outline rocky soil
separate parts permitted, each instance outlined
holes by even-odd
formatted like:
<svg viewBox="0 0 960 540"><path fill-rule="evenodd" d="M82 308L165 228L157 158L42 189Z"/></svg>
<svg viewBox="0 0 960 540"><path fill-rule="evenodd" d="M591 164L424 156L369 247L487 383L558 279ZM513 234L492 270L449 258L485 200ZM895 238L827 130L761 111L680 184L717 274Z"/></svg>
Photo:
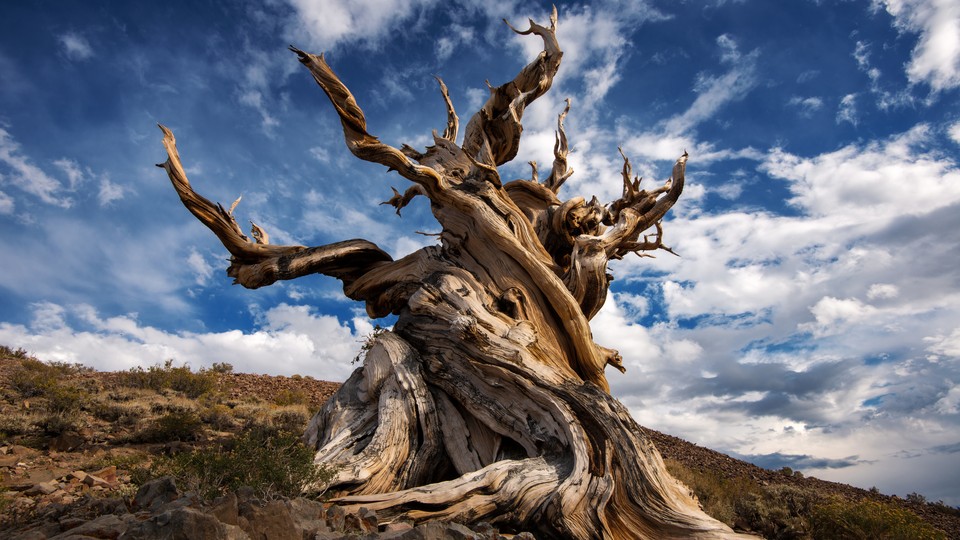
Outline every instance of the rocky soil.
<svg viewBox="0 0 960 540"><path fill-rule="evenodd" d="M339 538L466 539L533 538L532 534L497 530L486 524L466 526L447 523L379 525L371 511L347 516L338 508L304 498L259 498L251 492L237 491L211 503L178 489L169 478L142 484L135 474L157 456L176 454L186 447L209 444L241 429L245 418L289 417L303 424L340 385L305 377L278 377L227 372L216 373L215 401L208 396L192 400L177 392L134 391L123 386L121 374L82 370L70 375L71 384L88 392L83 410L70 427L54 436L30 425L43 424L39 410L44 406L41 398L24 398L10 384L21 359L0 354L0 538L39 540L50 538ZM907 508L952 538L960 538L960 513L938 505L924 504L832 482L767 470L653 430L646 430L664 457L695 470L708 470L728 478L748 478L760 485L788 484L853 501L868 498ZM148 423L169 410L192 410L204 419L203 430L193 440L141 442L134 436Z"/></svg>

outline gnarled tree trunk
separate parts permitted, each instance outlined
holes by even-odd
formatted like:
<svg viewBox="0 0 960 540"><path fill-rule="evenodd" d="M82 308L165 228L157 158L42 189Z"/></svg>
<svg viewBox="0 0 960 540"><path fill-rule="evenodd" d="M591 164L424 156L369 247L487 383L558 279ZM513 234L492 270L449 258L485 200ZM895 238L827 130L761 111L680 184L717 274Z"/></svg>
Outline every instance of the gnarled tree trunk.
<svg viewBox="0 0 960 540"><path fill-rule="evenodd" d="M703 513L682 485L667 474L660 455L623 405L611 397L603 369L608 363L622 370L619 354L594 343L588 322L602 307L609 285L608 260L663 248L660 221L683 191L686 154L677 161L671 179L654 191L641 190L624 156L623 195L607 207L579 197L563 202L556 195L568 176L564 111L559 115L553 168L542 183L534 166L532 179L502 183L497 168L516 156L524 107L549 89L561 59L554 13L549 27L532 23L524 33L542 37L545 50L510 82L491 90L490 99L468 122L462 144L456 144L459 121L442 81L439 87L449 109L446 129L425 152L386 145L367 132L363 111L323 58L292 48L330 99L341 120L347 146L358 158L386 165L414 184L388 201L398 211L416 196L426 196L442 228L441 243L395 261L369 241L353 240L313 248L269 245L265 232L254 224L253 241L243 235L231 212L195 194L185 176L171 132L163 127L169 159L163 164L187 208L219 237L232 256L228 275L250 289L316 272L342 279L346 296L365 302L370 316L398 315L394 329L373 338L363 364L311 421L305 439L317 449L316 461L334 465L338 473L326 487L336 505L373 508L382 519L486 521L561 538L731 538L740 536ZM657 232L641 240L639 235L652 227Z"/></svg>

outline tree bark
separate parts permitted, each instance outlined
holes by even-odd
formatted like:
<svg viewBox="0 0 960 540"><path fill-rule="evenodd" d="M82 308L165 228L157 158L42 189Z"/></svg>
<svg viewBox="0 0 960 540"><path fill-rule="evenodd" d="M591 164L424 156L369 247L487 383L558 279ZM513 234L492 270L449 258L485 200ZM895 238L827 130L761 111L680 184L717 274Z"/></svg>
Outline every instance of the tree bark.
<svg viewBox="0 0 960 540"><path fill-rule="evenodd" d="M369 241L353 240L313 248L268 245L266 232L254 225L253 241L244 235L229 211L196 194L186 178L171 132L162 126L168 158L164 166L186 207L218 236L232 255L228 274L245 287L254 288L316 272L342 279L346 296L365 302L370 316L398 315L394 329L371 338L363 364L311 421L304 439L317 450L316 461L336 467L336 476L324 486L336 505L373 508L384 521L444 519L494 522L502 527L535 531L555 538L733 538L741 536L702 512L685 487L668 475L658 452L622 404L610 396L604 369L608 363L622 370L618 353L594 343L588 322L601 308L609 287L608 261L628 254L663 249L661 220L683 191L686 153L676 163L670 181L652 191L641 190L624 156L622 197L606 206L579 197L562 202L556 194L572 172L567 166L568 145L563 120L570 106L559 114L553 168L541 184L535 163L531 179L503 183L496 168L516 156L525 107L549 89L561 61L555 10L549 27L532 23L524 33L541 37L545 49L511 81L491 90L490 98L468 122L462 145L455 144L459 123L445 84L439 84L447 107L446 129L425 152L386 145L368 132L362 109L322 57L292 48L331 101L340 118L347 147L358 157L393 169L415 185L387 201L399 212L414 196L426 196L441 227L440 243L395 261ZM655 226L653 239L639 235Z"/></svg>

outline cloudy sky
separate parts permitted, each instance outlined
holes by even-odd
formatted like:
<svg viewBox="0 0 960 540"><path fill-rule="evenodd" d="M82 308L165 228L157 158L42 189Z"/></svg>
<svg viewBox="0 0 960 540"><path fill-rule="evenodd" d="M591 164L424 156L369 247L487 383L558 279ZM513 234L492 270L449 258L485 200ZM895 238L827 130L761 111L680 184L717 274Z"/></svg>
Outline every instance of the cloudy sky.
<svg viewBox="0 0 960 540"><path fill-rule="evenodd" d="M679 255L617 262L612 295L593 323L596 341L622 351L628 373L608 372L615 393L644 425L774 468L789 466L817 477L960 504L960 107L960 4L948 0L624 1L561 4L558 36L566 55L553 89L526 112L520 154L502 176L528 178L530 159L550 167L555 117L568 97L574 103L566 123L575 173L560 195L596 195L609 202L619 191L620 145L644 177L662 181L684 149L690 153L687 189L666 226L666 241ZM446 118L433 75L442 76L464 122L486 97L485 79L496 85L510 79L538 50L540 40L512 35L501 18L523 27L528 16L546 22L549 4L502 0L440 2L432 0L94 1L33 1L6 4L0 24L0 227L4 242L0 289L0 343L26 349L40 357L114 370L172 360L198 368L225 361L242 371L345 380L362 339L373 329L360 304L344 299L338 281L318 275L253 291L231 285L224 273L226 251L180 204L158 162L165 160L158 121L174 130L188 173L199 192L226 204L243 195L236 215L263 225L276 243L322 244L362 236L398 257L431 242L438 226L421 200L397 216L381 203L406 181L352 157L344 147L333 109L286 45L325 53L365 110L371 131L390 144L423 147Z"/></svg>

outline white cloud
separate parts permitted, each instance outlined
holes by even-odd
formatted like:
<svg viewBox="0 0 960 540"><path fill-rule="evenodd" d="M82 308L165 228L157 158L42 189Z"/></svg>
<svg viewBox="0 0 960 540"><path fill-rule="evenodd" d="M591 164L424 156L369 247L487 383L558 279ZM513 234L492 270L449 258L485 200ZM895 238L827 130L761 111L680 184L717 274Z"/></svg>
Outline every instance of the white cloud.
<svg viewBox="0 0 960 540"><path fill-rule="evenodd" d="M100 181L98 192L98 201L101 207L108 206L111 202L122 199L124 197L126 190L123 186L112 182L104 176Z"/></svg>
<svg viewBox="0 0 960 540"><path fill-rule="evenodd" d="M960 87L960 4L952 0L874 0L874 6L883 6L894 19L894 23L899 30L919 34L918 42L912 53L911 61L907 67L907 75L912 83L927 82L935 92Z"/></svg>
<svg viewBox="0 0 960 540"><path fill-rule="evenodd" d="M817 322L800 325L799 329L811 331L817 337L834 334L844 331L849 324L860 322L874 315L876 311L872 306L863 303L855 298L841 299L827 296L821 299L810 310Z"/></svg>
<svg viewBox="0 0 960 540"><path fill-rule="evenodd" d="M187 258L187 265L192 269L195 274L195 280L197 285L205 285L213 274L213 268L203 256L195 248L191 248L189 256Z"/></svg>
<svg viewBox="0 0 960 540"><path fill-rule="evenodd" d="M15 203L12 197L1 191L0 192L0 215L10 215L14 213Z"/></svg>
<svg viewBox="0 0 960 540"><path fill-rule="evenodd" d="M856 100L857 94L847 94L842 98L836 114L836 121L838 125L842 122L847 122L857 127L859 120L856 105Z"/></svg>
<svg viewBox="0 0 960 540"><path fill-rule="evenodd" d="M32 163L30 159L21 153L20 145L5 128L0 127L0 163L4 164L11 169L11 173L2 177L20 189L37 197L45 203L65 208L72 206L73 202L70 198L60 195L64 189L62 184Z"/></svg>
<svg viewBox="0 0 960 540"><path fill-rule="evenodd" d="M332 316L315 314L309 307L281 304L263 313L257 329L247 333L238 331L202 333L183 332L173 333L140 324L135 314L103 318L89 305L64 306L46 302L33 305L34 318L29 327L0 322L0 342L15 347L22 347L43 360L77 362L102 370L124 370L132 367L152 365L173 358L177 364L188 364L195 369L209 367L215 362L229 362L240 372L286 375L301 374L333 381L345 380L354 369L350 362L360 348L359 342L370 329L366 321L354 321L355 330Z"/></svg>
<svg viewBox="0 0 960 540"><path fill-rule="evenodd" d="M953 123L948 129L948 134L951 139L959 145L960 145L960 122Z"/></svg>
<svg viewBox="0 0 960 540"><path fill-rule="evenodd" d="M94 56L94 52L86 38L74 32L68 32L58 36L58 40L67 58L79 61L88 60Z"/></svg>
<svg viewBox="0 0 960 540"><path fill-rule="evenodd" d="M799 108L801 116L810 117L815 112L819 110L823 107L823 100L818 97L814 97L802 98L798 96L794 96L787 102L792 106Z"/></svg>
<svg viewBox="0 0 960 540"><path fill-rule="evenodd" d="M71 190L75 190L82 182L84 178L84 174L81 170L79 165L76 161L64 158L53 161L54 165L61 169L68 178L69 188Z"/></svg>
<svg viewBox="0 0 960 540"><path fill-rule="evenodd" d="M308 40L307 45L322 51L330 50L342 43L352 43L372 47L376 47L420 9L435 3L431 0L357 0L353 1L333 0L286 0L297 13L288 30L293 38Z"/></svg>
<svg viewBox="0 0 960 540"><path fill-rule="evenodd" d="M960 326L947 336L940 335L927 338L925 339L932 344L926 349L936 354L954 357L960 357Z"/></svg>
<svg viewBox="0 0 960 540"><path fill-rule="evenodd" d="M899 294L899 289L896 285L887 283L876 283L871 285L867 292L867 299L872 300L891 299L896 298Z"/></svg>
<svg viewBox="0 0 960 540"><path fill-rule="evenodd" d="M812 158L803 158L778 149L771 152L762 169L773 177L786 179L794 197L789 201L812 216L834 216L838 225L844 223L865 223L894 217L928 212L960 201L960 171L957 166L935 154L923 150L932 137L928 126L921 124L908 131L881 142L873 142L864 146L852 145Z"/></svg>

